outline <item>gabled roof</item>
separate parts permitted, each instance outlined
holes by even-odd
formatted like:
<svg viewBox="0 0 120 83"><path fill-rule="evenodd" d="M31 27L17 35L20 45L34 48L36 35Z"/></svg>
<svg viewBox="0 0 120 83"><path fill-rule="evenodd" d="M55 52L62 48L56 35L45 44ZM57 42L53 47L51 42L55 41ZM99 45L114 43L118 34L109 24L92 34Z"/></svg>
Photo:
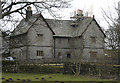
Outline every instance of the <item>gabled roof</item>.
<svg viewBox="0 0 120 83"><path fill-rule="evenodd" d="M92 18L85 17L87 18L84 18L79 21L77 26L75 27L71 26L71 23L73 23L73 20L60 20L50 19L46 19L46 20L54 32L56 36L63 36L67 37L65 36L71 37L76 36L80 36L81 34L85 29L90 22L91 22Z"/></svg>
<svg viewBox="0 0 120 83"><path fill-rule="evenodd" d="M29 21L26 21L26 19L22 19L20 23L18 25L14 30L15 31L13 31L11 36L15 36L27 33L28 31L35 23L37 21L41 18L43 19L43 20L51 31L52 31L52 32L54 36L54 33L48 24L45 20L43 16L41 14L39 15L35 15L30 18Z"/></svg>
<svg viewBox="0 0 120 83"><path fill-rule="evenodd" d="M93 19L99 28L102 33L103 33L104 37L106 37L106 36L102 29L95 19Z"/></svg>
<svg viewBox="0 0 120 83"><path fill-rule="evenodd" d="M27 33L28 30L33 26L36 21L42 18L43 20L52 32L55 37L72 37L81 36L87 29L93 20L94 21L95 21L98 26L104 35L105 35L102 30L100 26L98 24L94 18L88 17L81 17L83 18L79 19L78 24L76 27L71 26L71 23L73 23L73 20L63 20L49 19L45 19L41 14L38 16L36 15L31 17L29 21L26 22L25 19L22 20L13 32L12 36L18 35L22 34Z"/></svg>

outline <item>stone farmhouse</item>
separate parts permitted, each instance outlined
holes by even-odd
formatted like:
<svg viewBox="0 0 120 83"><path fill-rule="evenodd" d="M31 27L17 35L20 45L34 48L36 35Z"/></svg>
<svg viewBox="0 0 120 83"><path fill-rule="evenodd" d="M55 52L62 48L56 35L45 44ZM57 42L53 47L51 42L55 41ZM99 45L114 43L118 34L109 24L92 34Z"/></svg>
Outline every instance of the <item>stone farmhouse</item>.
<svg viewBox="0 0 120 83"><path fill-rule="evenodd" d="M73 20L64 20L48 19L44 18L42 14L34 15L33 16L32 11L30 7L28 7L26 11L26 18L21 20L21 21L12 33L12 34L10 38L10 52L11 56L13 56L21 62L34 63L53 62L62 62L71 61L73 62L81 60L87 62L94 62L101 61L102 57L103 59L104 51L104 39L105 35L102 30L101 28L95 19L93 15L93 17L84 16L82 12L84 11L80 10L77 10L77 14L74 16L70 18Z"/></svg>

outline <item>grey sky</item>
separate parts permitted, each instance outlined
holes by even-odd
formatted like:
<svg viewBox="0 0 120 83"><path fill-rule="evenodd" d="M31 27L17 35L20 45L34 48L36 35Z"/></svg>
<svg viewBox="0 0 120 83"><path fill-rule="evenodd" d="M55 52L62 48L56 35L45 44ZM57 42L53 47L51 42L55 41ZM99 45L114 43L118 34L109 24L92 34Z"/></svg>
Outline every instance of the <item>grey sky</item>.
<svg viewBox="0 0 120 83"><path fill-rule="evenodd" d="M88 11L88 16L92 16L95 15L96 20L97 20L101 27L105 28L106 30L108 27L108 26L106 22L103 17L103 13L102 8L105 12L109 13L110 12L113 16L113 17L117 16L115 14L116 12L114 8L117 7L118 3L118 1L120 1L120 0L77 0L73 0L71 4L72 4L72 7L70 8L61 10L60 15L61 13L63 17L64 15L63 19L69 19L70 17L73 13L75 11L78 9L79 9L83 10L84 14L85 15ZM46 17L48 17L47 14Z"/></svg>
<svg viewBox="0 0 120 83"><path fill-rule="evenodd" d="M120 1L120 0L78 0L73 0L73 4L72 2L73 6L73 8L71 10L73 11L78 9L82 9L84 12L84 13L88 12L90 16L95 15L95 17L98 22L98 24L99 22L101 26L105 28L107 28L107 25L103 18L103 16L102 9L109 13L109 10L111 13L112 11L113 17L115 12L116 12L114 8L115 7L117 7L118 3L118 1Z"/></svg>
<svg viewBox="0 0 120 83"><path fill-rule="evenodd" d="M107 28L107 25L103 18L102 10L103 8L106 12L111 11L112 11L113 13L117 11L114 11L114 7L118 5L117 4L119 0L74 0L71 2L72 6L73 7L66 9L60 10L60 13L59 13L62 17L63 15L63 19L69 19L71 15L75 10L79 9L83 10L83 11L85 15L88 11L88 15L91 16L95 15L96 20L97 20L101 27ZM43 15L48 18L50 17L47 15Z"/></svg>

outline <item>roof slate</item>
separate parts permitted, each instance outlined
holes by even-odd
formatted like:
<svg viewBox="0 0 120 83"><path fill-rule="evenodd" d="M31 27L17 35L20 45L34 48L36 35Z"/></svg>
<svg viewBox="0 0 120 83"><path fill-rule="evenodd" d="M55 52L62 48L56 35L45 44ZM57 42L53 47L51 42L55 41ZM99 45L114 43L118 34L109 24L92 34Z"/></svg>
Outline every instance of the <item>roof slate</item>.
<svg viewBox="0 0 120 83"><path fill-rule="evenodd" d="M71 36L70 37L76 36L80 36L84 30L85 30L87 26L92 20L92 18L85 18L81 19L78 23L78 26L75 27L71 26L71 23L73 23L73 20L61 20L47 19L46 20L50 26L57 36L69 36L67 37Z"/></svg>
<svg viewBox="0 0 120 83"><path fill-rule="evenodd" d="M14 36L23 34L27 32L32 25L32 24L36 19L35 18L31 18L28 23L27 21L24 20L26 19L22 19L21 21L17 26L12 33L11 37L12 36Z"/></svg>
<svg viewBox="0 0 120 83"><path fill-rule="evenodd" d="M53 31L55 34L55 36L60 36L64 37L62 36L69 37L80 36L84 31L87 27L88 24L89 26L89 23L94 19L90 17L84 17L78 21L78 26L75 27L71 26L71 23L73 23L73 20L63 20L49 19L45 19L47 23L48 23L50 27ZM13 32L12 36L20 35L26 33L29 29L29 27L30 29L32 25L36 20L38 18L34 17L31 17L29 21L25 21L25 19L23 19L15 29Z"/></svg>

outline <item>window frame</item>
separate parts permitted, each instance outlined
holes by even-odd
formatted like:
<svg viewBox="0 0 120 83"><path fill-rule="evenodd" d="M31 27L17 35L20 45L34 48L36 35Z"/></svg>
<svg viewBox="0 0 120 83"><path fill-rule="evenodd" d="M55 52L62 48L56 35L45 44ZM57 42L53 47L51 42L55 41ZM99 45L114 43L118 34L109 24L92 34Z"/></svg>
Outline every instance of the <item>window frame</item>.
<svg viewBox="0 0 120 83"><path fill-rule="evenodd" d="M91 43L95 44L97 41L97 37L95 36L90 36Z"/></svg>
<svg viewBox="0 0 120 83"><path fill-rule="evenodd" d="M91 51L89 52L90 58L97 58L98 53L96 52L98 51Z"/></svg>
<svg viewBox="0 0 120 83"><path fill-rule="evenodd" d="M43 34L37 34L37 39L38 41L42 41L43 39Z"/></svg>
<svg viewBox="0 0 120 83"><path fill-rule="evenodd" d="M71 57L71 53L67 53L67 59L70 59Z"/></svg>
<svg viewBox="0 0 120 83"><path fill-rule="evenodd" d="M36 52L36 56L39 57L39 56L43 57L44 56L44 52L41 50L37 50Z"/></svg>

